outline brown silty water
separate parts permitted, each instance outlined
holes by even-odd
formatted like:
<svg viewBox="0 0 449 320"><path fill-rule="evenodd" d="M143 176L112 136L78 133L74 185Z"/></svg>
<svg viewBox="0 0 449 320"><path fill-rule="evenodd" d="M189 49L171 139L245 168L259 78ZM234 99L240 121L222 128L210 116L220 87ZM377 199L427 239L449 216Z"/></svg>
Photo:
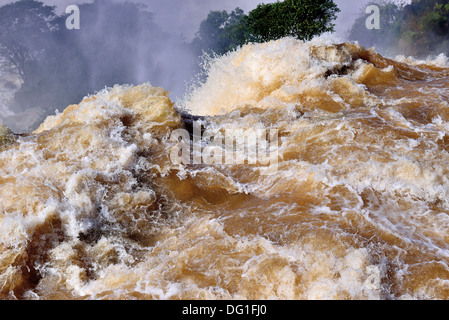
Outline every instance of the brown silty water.
<svg viewBox="0 0 449 320"><path fill-rule="evenodd" d="M173 131L185 127L182 118L164 90L148 85L115 87L85 98L80 104L68 107L63 113L50 117L32 134L18 138L4 130L0 158L0 294L3 299L420 299L449 299L449 104L449 69L444 57L424 62L404 57L392 60L352 43L334 44L321 38L306 43L287 38L274 42L247 46L209 63L208 79L191 93L181 107L202 118L210 130L242 129L276 129L279 134L277 146L278 160L276 170L267 176L259 164L173 164L169 154L178 143L170 138Z"/></svg>

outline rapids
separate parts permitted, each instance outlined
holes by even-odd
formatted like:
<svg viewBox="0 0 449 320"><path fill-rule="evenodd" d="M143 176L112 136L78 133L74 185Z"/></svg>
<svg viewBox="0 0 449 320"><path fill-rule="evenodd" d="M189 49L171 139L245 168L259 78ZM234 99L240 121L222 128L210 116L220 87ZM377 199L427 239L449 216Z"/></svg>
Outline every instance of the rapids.
<svg viewBox="0 0 449 320"><path fill-rule="evenodd" d="M177 107L171 102L166 91L147 84L136 86L123 85L103 90L49 118L32 134L18 136L3 127L0 133L0 299L449 299L449 68L444 56L423 62L401 56L393 60L353 43L336 44L323 38L305 42L287 38L264 44L251 44L208 62L208 78ZM185 128L179 109L200 117L210 130L239 129L275 129L279 131L277 171L264 176L259 165L250 164L174 165L169 153L178 143L171 138L172 131Z"/></svg>

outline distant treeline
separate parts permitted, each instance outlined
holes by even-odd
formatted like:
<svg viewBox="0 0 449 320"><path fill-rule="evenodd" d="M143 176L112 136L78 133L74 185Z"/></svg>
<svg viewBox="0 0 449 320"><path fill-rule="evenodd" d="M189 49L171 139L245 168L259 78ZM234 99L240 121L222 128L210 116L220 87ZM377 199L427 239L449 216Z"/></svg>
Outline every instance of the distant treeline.
<svg viewBox="0 0 449 320"><path fill-rule="evenodd" d="M201 24L198 32L192 44L197 51L212 51L218 54L223 54L240 46L247 43L262 42L279 39L283 37L290 36L303 40L308 40L325 32L333 32L335 26L332 22L336 19L339 8L332 0L286 0L269 4L260 4L246 15L239 7L230 13L226 11L212 11Z"/></svg>
<svg viewBox="0 0 449 320"><path fill-rule="evenodd" d="M43 117L70 104L77 103L86 95L116 84L136 84L148 81L155 85L174 91L178 96L182 94L185 84L199 69L199 57L205 53L223 54L249 42L263 42L287 36L294 36L300 39L309 39L321 33L334 30L332 22L339 10L332 0L288 0L271 4L261 4L247 15L239 7L230 13L223 11L212 11L202 23L194 40L189 42L179 36L164 33L154 21L154 16L143 5L132 3L120 3L104 0L97 0L92 3L79 5L81 21L79 30L70 30L65 27L68 14L56 15L55 8L34 0L22 0L0 7L0 67L16 73L23 83L16 93L12 109L19 112L32 108L47 110ZM36 119L37 125L43 119Z"/></svg>
<svg viewBox="0 0 449 320"><path fill-rule="evenodd" d="M377 50L389 54L398 54L411 55L419 57L424 57L432 54L449 53L449 0L413 0L411 4L403 5L399 5L392 1L374 1L369 4L376 4L380 9L380 29L376 29L368 30L365 25L367 17L367 13L363 12L354 24L350 33L350 39L358 41L362 46L369 47L375 46Z"/></svg>

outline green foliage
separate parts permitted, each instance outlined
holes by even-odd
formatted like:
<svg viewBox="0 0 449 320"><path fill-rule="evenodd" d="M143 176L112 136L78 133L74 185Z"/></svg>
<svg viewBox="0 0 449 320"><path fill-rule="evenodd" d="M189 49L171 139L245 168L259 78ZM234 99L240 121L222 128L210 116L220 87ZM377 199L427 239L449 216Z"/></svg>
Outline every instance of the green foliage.
<svg viewBox="0 0 449 320"><path fill-rule="evenodd" d="M193 47L199 52L204 51L209 52L213 51L217 54L223 54L249 42L264 42L290 36L305 40L309 40L317 35L335 30L333 22L339 10L332 0L284 0L284 1L271 4L260 4L246 16L241 9L237 8L229 14L225 11L212 11L202 23L196 37L192 43Z"/></svg>
<svg viewBox="0 0 449 320"><path fill-rule="evenodd" d="M421 27L423 31L430 32L434 32L440 35L442 35L449 30L449 4L442 4L436 3L433 8L433 10L429 10L429 12L422 18Z"/></svg>
<svg viewBox="0 0 449 320"><path fill-rule="evenodd" d="M330 0L284 0L286 1L269 4L261 4L255 9L249 13L249 29L254 41L263 42L277 39L288 36L292 36L302 40L310 40L315 36L326 32L330 32L334 30L334 24L330 23L336 18L336 14L340 11L334 2Z"/></svg>
<svg viewBox="0 0 449 320"><path fill-rule="evenodd" d="M208 52L212 51L218 54L223 54L245 43L249 36L247 26L247 17L240 8L237 8L229 14L227 11L214 11L210 12L205 20L201 24L195 38L192 43L199 56L202 51Z"/></svg>

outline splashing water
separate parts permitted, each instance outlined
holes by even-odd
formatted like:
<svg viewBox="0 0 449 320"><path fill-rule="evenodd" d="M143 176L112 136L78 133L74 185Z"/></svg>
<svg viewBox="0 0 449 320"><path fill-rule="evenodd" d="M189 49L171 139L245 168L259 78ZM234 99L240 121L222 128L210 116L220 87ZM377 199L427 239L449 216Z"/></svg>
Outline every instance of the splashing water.
<svg viewBox="0 0 449 320"><path fill-rule="evenodd" d="M0 156L0 292L2 298L37 299L351 299L449 299L449 137L449 69L441 56L434 61L418 61L403 57L393 61L353 43L334 44L321 38L306 43L287 38L275 42L249 45L210 62L207 81L193 91L181 107L203 118L208 127L218 131L227 128L276 128L279 132L279 168L273 175L262 175L258 165L172 165L169 154L176 142L170 139L171 132L184 126L182 119L164 90L146 84L139 86L117 86L86 98L78 105L68 107L63 113L50 117L32 134L14 138L5 130Z"/></svg>

